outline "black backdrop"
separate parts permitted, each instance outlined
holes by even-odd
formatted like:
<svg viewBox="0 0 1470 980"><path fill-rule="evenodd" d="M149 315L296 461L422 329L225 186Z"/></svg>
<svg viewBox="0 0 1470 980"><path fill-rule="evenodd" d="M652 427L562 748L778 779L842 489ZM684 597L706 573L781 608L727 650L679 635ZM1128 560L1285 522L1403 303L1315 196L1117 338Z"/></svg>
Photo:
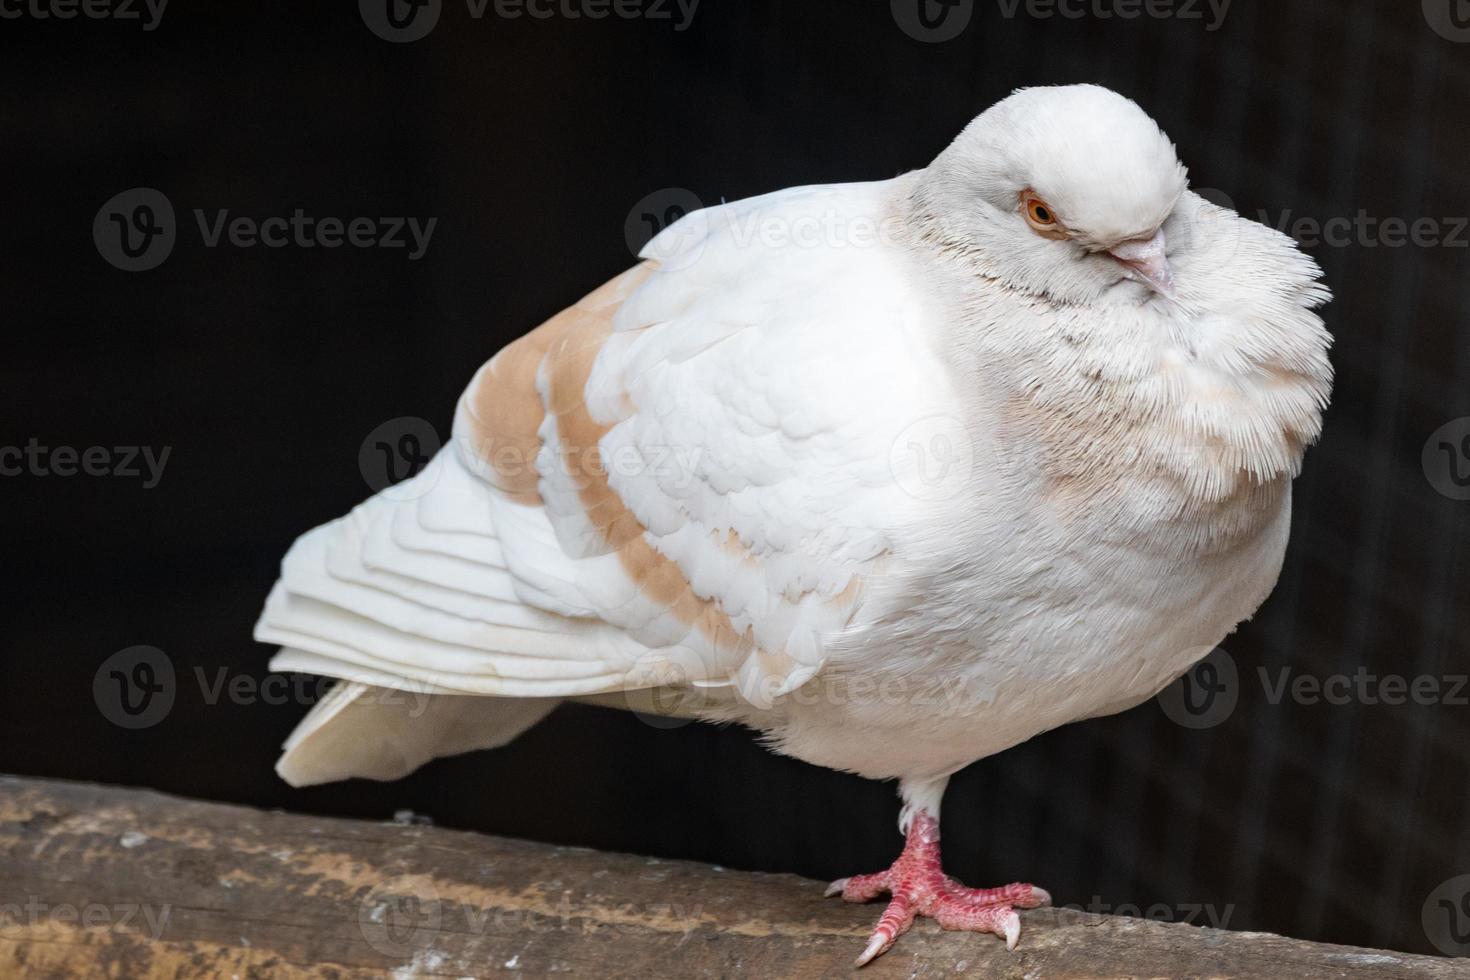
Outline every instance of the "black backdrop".
<svg viewBox="0 0 1470 980"><path fill-rule="evenodd" d="M357 454L368 432L391 418L422 417L445 435L454 401L473 369L496 349L632 262L624 230L679 187L710 203L802 183L887 177L925 163L977 112L1020 84L1099 81L1138 99L1176 140L1196 182L1271 222L1435 218L1439 243L1393 246L1387 227L1310 244L1338 298L1328 310L1340 380L1325 437L1299 483L1294 541L1281 585L1260 616L1225 643L1236 673L1226 709L1198 729L1175 724L1158 703L1049 734L959 775L945 810L948 868L973 884L1034 879L1064 902L1115 909L1161 903L1180 919L1202 903L1231 926L1432 952L1421 910L1470 868L1469 707L1447 695L1467 664L1467 503L1453 480L1460 429L1450 429L1440 472L1420 465L1431 432L1470 413L1466 248L1453 217L1469 214L1470 45L1444 4L1236 0L1214 31L1211 8L1178 0L1172 17L1104 18L1118 4L1089 2L1079 18L991 0L956 0L939 32L971 18L951 41L916 40L903 2L703 0L684 31L672 17L506 19L447 0L433 33L409 44L380 40L351 2L168 7L152 31L135 19L0 18L0 280L5 298L4 446L170 448L162 479L43 475L35 464L0 479L6 579L0 771L145 785L194 796L380 819L407 807L454 827L828 877L886 866L898 847L893 789L767 755L747 732L692 725L665 731L620 712L567 707L507 749L437 762L396 785L356 782L294 792L271 773L278 746L305 707L251 697L269 654L248 636L281 554L298 532L341 513L369 492ZM412 262L402 248L205 247L192 212L438 218L427 252ZM92 227L103 202L136 186L161 190L177 213L177 242L157 269L127 273L103 260ZM141 643L160 649L175 672L172 707L149 728L121 728L92 683L106 658ZM1283 667L1320 680L1362 671L1442 681L1436 703L1395 705L1358 692L1339 705L1271 694ZM241 686L210 703L219 677Z"/></svg>

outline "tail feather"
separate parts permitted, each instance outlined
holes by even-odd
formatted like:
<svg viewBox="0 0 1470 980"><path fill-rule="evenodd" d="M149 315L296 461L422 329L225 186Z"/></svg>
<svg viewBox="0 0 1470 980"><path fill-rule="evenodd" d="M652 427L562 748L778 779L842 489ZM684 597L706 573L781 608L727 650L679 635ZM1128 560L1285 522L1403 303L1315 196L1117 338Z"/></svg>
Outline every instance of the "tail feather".
<svg viewBox="0 0 1470 980"><path fill-rule="evenodd" d="M506 563L483 482L463 468L452 448L441 453L422 474L359 505L349 515L303 534L290 550L255 630L256 639L282 647L271 664L273 670L310 673L339 679L335 693L313 709L288 740L277 771L295 786L353 777L396 779L434 757L502 745L543 717L564 697L621 690L631 667L649 649L605 622L550 612L522 601Z"/></svg>
<svg viewBox="0 0 1470 980"><path fill-rule="evenodd" d="M347 680L339 684L309 712L288 739L275 771L290 785L300 787L356 777L387 781L402 778L432 758L504 745L547 715L560 702L554 698L495 698L405 691Z"/></svg>

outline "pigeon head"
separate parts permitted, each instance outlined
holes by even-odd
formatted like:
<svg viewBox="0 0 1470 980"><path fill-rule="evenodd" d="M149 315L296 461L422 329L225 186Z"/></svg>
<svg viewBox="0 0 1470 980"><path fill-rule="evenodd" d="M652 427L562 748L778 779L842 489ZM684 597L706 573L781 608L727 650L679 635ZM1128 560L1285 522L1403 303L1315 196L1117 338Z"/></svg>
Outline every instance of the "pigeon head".
<svg viewBox="0 0 1470 980"><path fill-rule="evenodd" d="M1022 290L1063 302L1094 302L1114 294L1137 301L1138 288L1118 290L1120 284L1134 283L1166 296L1174 289L1164 225L1187 187L1187 176L1168 137L1136 103L1098 85L1023 88L978 116L920 177L909 205L928 239L978 265L978 272Z"/></svg>

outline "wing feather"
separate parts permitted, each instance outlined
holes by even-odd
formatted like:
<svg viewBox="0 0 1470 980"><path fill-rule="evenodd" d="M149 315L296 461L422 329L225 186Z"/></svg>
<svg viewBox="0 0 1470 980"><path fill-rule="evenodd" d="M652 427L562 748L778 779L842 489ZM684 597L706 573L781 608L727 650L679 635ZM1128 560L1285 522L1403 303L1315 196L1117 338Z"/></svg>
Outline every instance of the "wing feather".
<svg viewBox="0 0 1470 980"><path fill-rule="evenodd" d="M257 630L258 638L283 645L277 667L318 671L372 687L418 684L432 692L542 698L594 695L652 686L730 687L760 706L810 680L826 659L825 642L850 622L897 532L920 511L896 480L890 454L903 428L945 403L944 376L919 333L926 314L899 249L882 241L806 241L792 233L828 215L880 225L889 212L888 183L796 189L693 214L651 243L645 261L498 353L473 378L456 411L454 440L425 472L301 538L288 555Z"/></svg>

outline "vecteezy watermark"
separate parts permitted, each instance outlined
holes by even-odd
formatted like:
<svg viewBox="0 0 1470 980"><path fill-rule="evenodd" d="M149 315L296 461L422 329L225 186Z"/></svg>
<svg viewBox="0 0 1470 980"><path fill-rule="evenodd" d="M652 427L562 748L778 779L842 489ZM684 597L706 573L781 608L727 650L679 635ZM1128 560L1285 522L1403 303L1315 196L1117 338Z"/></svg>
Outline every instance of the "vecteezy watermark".
<svg viewBox="0 0 1470 980"><path fill-rule="evenodd" d="M331 678L315 675L273 673L261 678L245 674L233 674L223 666L210 671L195 665L192 674L203 702L211 706L224 702L244 706L259 704L272 705L292 704L307 707L347 697L353 689ZM405 678L399 688L372 687L354 696L354 703L397 708L407 718L421 718L429 707L431 696L426 686Z"/></svg>
<svg viewBox="0 0 1470 980"><path fill-rule="evenodd" d="M359 12L364 23L373 34L386 41L397 43L406 43L419 40L428 35L437 24L442 12L443 0L359 0Z"/></svg>
<svg viewBox="0 0 1470 980"><path fill-rule="evenodd" d="M648 257L659 262L661 267L674 269L685 268L698 258L699 248L708 232L708 213L699 197L688 189L674 187L659 189L646 195L632 206L625 221L625 240L631 254L637 256L642 255L650 242L657 240L657 245ZM667 235L662 233L682 221L678 231ZM704 215L688 221L682 220L690 214Z"/></svg>
<svg viewBox="0 0 1470 980"><path fill-rule="evenodd" d="M1274 221L1263 208L1258 214L1259 220L1290 236L1304 247L1311 248L1321 245L1332 248L1360 247L1365 248L1470 248L1470 217L1456 216L1439 217L1425 216L1410 218L1394 216L1377 217L1360 208L1356 215L1324 218L1296 215L1292 209L1284 210Z"/></svg>
<svg viewBox="0 0 1470 980"><path fill-rule="evenodd" d="M216 248L223 242L238 248L266 247L337 248L345 244L357 248L408 248L407 260L419 260L426 252L438 219L434 216L423 220L413 216L354 217L348 218L308 216L301 208L295 208L290 216L271 216L260 219L248 216L230 217L230 209L216 209L211 216L199 208L193 211L205 247Z"/></svg>
<svg viewBox="0 0 1470 980"><path fill-rule="evenodd" d="M383 493L395 500L408 500L422 495L432 489L433 479L416 480L429 466L441 447L441 441L437 431L431 423L421 417L405 416L389 420L379 425L366 435L360 445L358 457L359 470L365 482L374 492Z"/></svg>
<svg viewBox="0 0 1470 980"><path fill-rule="evenodd" d="M1075 903L1058 906L1058 912L1065 919L1069 913L1083 913L1138 918L1160 922L1173 922L1226 929L1237 908L1233 903L1227 904L1222 908L1211 903L1181 903L1174 905L1157 903L1144 907L1128 903L1117 904L1106 902L1099 896L1093 896L1086 905Z"/></svg>
<svg viewBox="0 0 1470 980"><path fill-rule="evenodd" d="M163 193L153 188L137 187L119 193L104 203L95 216L93 226L93 241L104 259L119 269L132 272L144 271L157 267L171 254L178 234L173 206Z"/></svg>
<svg viewBox="0 0 1470 980"><path fill-rule="evenodd" d="M539 478L553 476L565 478L578 486L649 477L655 478L660 487L670 490L686 489L697 481L709 479L711 474L729 472L741 462L700 445L685 446L662 443L604 442L584 446L566 443L529 451L518 445L498 444L491 439L481 443L462 436L454 440L459 456L491 467L500 477L514 478L529 475ZM409 455L417 463L423 462L423 451L412 452L416 444L397 442L371 434L364 444L362 461L376 463L392 460L407 478ZM370 445L379 449L378 454L367 452ZM424 491L413 489L413 495Z"/></svg>
<svg viewBox="0 0 1470 980"><path fill-rule="evenodd" d="M1287 666L1272 672L1258 666L1257 671L1267 703L1277 706L1285 700L1304 706L1323 704L1339 706L1350 704L1400 706L1404 705L1465 707L1470 705L1470 675L1419 675L1411 677L1398 674L1378 674L1360 666L1352 674L1338 673L1325 676L1299 673Z"/></svg>
<svg viewBox="0 0 1470 980"><path fill-rule="evenodd" d="M1158 704L1168 718L1183 727L1196 730L1212 728L1228 719L1235 709L1240 695L1239 674L1234 660L1224 648L1202 648L1190 652L1200 657L1191 668L1157 695Z"/></svg>
<svg viewBox="0 0 1470 980"><path fill-rule="evenodd" d="M1218 266L1228 263L1238 251L1242 234L1242 218L1229 195L1215 188L1191 187L1191 191L1204 202L1182 201L1168 227L1168 236L1171 247L1187 252L1197 252L1208 254L1211 262Z"/></svg>
<svg viewBox="0 0 1470 980"><path fill-rule="evenodd" d="M734 460L719 460L703 446L684 447L665 444L599 443L583 446L560 443L554 451L476 440L463 436L454 439L454 452L472 464L490 467L501 478L561 476L580 486L590 481L605 483L615 479L654 477L662 488L676 490L686 488L714 471L725 472L735 465ZM441 440L433 424L418 416L402 416L380 424L366 435L359 446L358 463L362 478L372 490L392 500L408 501L432 492L439 478Z"/></svg>
<svg viewBox="0 0 1470 980"><path fill-rule="evenodd" d="M69 20L81 17L94 20L137 21L146 33L158 28L169 0L0 0L0 20Z"/></svg>
<svg viewBox="0 0 1470 980"><path fill-rule="evenodd" d="M1144 18L1161 20L1202 21L1207 32L1215 32L1223 26L1233 0L994 0L1000 18L1011 20L1022 16L1036 20L1061 19L1132 20ZM890 0L891 14L898 25L910 38L927 43L939 43L952 40L965 31L974 16L975 0Z"/></svg>
<svg viewBox="0 0 1470 980"><path fill-rule="evenodd" d="M93 698L100 712L107 720L124 729L135 730L148 728L161 722L171 711L177 693L174 667L170 658L155 646L137 645L114 653L99 666L93 677Z"/></svg>
<svg viewBox="0 0 1470 980"><path fill-rule="evenodd" d="M1437 492L1450 499L1463 501L1470 500L1470 417L1463 417L1451 421L1437 429L1425 442L1421 456L1421 463L1426 479Z"/></svg>
<svg viewBox="0 0 1470 980"><path fill-rule="evenodd" d="M1429 706L1470 707L1470 674L1421 675L1379 674L1362 665L1352 671L1323 675L1301 672L1289 666L1272 669L1259 665L1253 673L1265 704L1274 707L1287 703L1304 707L1359 705L1371 707ZM1159 706L1172 721L1190 729L1210 729L1226 721L1237 707L1245 685L1232 657L1225 651L1218 648L1158 695Z"/></svg>
<svg viewBox="0 0 1470 980"><path fill-rule="evenodd" d="M1206 32L1215 32L1223 26L1233 0L995 0L1003 18L1012 20L1021 14L1034 19L1062 18L1066 19L1131 20L1143 18L1159 20L1203 21Z"/></svg>
<svg viewBox="0 0 1470 980"><path fill-rule="evenodd" d="M1426 21L1434 32L1447 40L1458 43L1470 42L1470 3L1465 0L1422 0L1422 7Z"/></svg>
<svg viewBox="0 0 1470 980"><path fill-rule="evenodd" d="M152 727L166 719L177 702L180 686L172 658L157 647L142 645L127 648L110 656L98 667L93 679L93 698L100 712L109 721L125 729L136 730ZM331 678L314 675L271 673L262 678L219 667L211 670L195 665L189 673L202 703L209 706L225 703L244 706L293 704L308 708L325 701L348 696L354 689ZM422 717L430 706L434 685L405 679L395 688L373 687L355 695L355 703L393 707L409 719Z"/></svg>
<svg viewBox="0 0 1470 980"><path fill-rule="evenodd" d="M968 26L974 14L974 0L890 0L890 8L894 21L904 33L915 40L927 43L941 43L958 37Z"/></svg>
<svg viewBox="0 0 1470 980"><path fill-rule="evenodd" d="M642 932L650 918L681 928L687 934L700 926L704 917L702 905L687 906L676 903L628 904L605 909L609 921L591 921L586 909L575 908L566 890L554 901L514 908L491 907L443 899L434 880L426 875L402 875L374 885L359 901L357 919L360 932L369 945L384 956L407 959L429 952L441 933L475 937L513 933L523 935L571 930L581 934L605 932Z"/></svg>
<svg viewBox="0 0 1470 980"><path fill-rule="evenodd" d="M609 18L671 23L677 33L689 29L701 0L465 0L466 12L470 19L477 21L489 16L507 20L529 19L602 20ZM439 22L444 8L443 0L359 0L359 12L364 23L372 33L383 40L395 43L407 43L425 38Z"/></svg>
<svg viewBox="0 0 1470 980"><path fill-rule="evenodd" d="M1378 216L1360 208L1355 215L1316 216L1299 214L1292 208L1274 213L1268 208L1259 208L1252 217L1242 212L1239 216L1263 224L1291 237L1301 247L1386 249L1413 248L1470 248L1470 216ZM1236 244L1240 229L1232 214L1223 214L1212 209L1201 209L1171 232L1171 242L1182 245L1191 235L1215 249ZM1191 188L1195 193L1228 212L1236 212L1234 204L1224 192L1207 188ZM1215 262L1231 254L1217 252Z"/></svg>
<svg viewBox="0 0 1470 980"><path fill-rule="evenodd" d="M1194 188L1195 193L1216 207L1182 206L1169 226L1170 244L1185 250L1209 251L1212 263L1228 262L1240 245L1246 222L1263 224L1293 239L1300 248L1425 249L1470 249L1470 216L1377 216L1362 208L1352 215L1317 216L1299 214L1291 208L1278 211L1262 208L1251 214L1237 211L1228 196L1217 190Z"/></svg>
<svg viewBox="0 0 1470 980"><path fill-rule="evenodd" d="M853 710L908 707L922 709L927 718L955 717L995 701L994 691L981 692L963 676L925 682L910 676L874 676L821 670L793 687L788 677L770 676L759 678L753 691L735 682L728 686L692 685L677 667L660 677L653 687L631 682L625 690L602 701L629 710L650 726L666 729L681 727L702 717L715 718L738 698L761 704L775 703L808 708L822 705Z"/></svg>
<svg viewBox="0 0 1470 980"><path fill-rule="evenodd" d="M335 249L339 247L405 249L408 261L416 261L426 253L438 219L403 216L314 216L297 207L288 215L265 216L231 215L231 209L191 210L203 247ZM139 186L117 194L101 206L93 222L93 239L100 255L116 268L132 272L154 269L169 257L177 242L179 230L172 204L160 190Z"/></svg>
<svg viewBox="0 0 1470 980"><path fill-rule="evenodd" d="M1444 881L1429 894L1421 909L1421 923L1426 938L1444 955L1454 957L1470 957L1470 874L1463 874Z"/></svg>
<svg viewBox="0 0 1470 980"><path fill-rule="evenodd" d="M430 946L443 926L443 903L431 879L420 874L393 878L374 885L358 904L358 928L369 945L382 955L399 958L408 958Z"/></svg>
<svg viewBox="0 0 1470 980"><path fill-rule="evenodd" d="M706 208L698 196L686 188L672 187L653 191L636 202L626 216L624 233L631 254L656 260L664 271L689 268L703 256L707 244L716 240L724 247L739 249L758 248L765 250L863 248L882 246L903 247L913 239L904 217L845 213L833 207L817 210L735 206Z"/></svg>
<svg viewBox="0 0 1470 980"><path fill-rule="evenodd" d="M140 932L146 930L146 934L155 941L160 940L171 916L172 904L153 905L144 903L51 903L35 895L28 895L25 901L0 901L0 938L25 939L27 935L52 924L80 927L91 930Z"/></svg>
<svg viewBox="0 0 1470 980"><path fill-rule="evenodd" d="M934 502L953 499L965 491L974 471L977 453L970 431L959 419L948 415L934 415L917 421L905 427L891 443L889 461L891 475L901 489L918 500Z"/></svg>
<svg viewBox="0 0 1470 980"><path fill-rule="evenodd" d="M159 448L147 446L93 446L81 448L70 446L45 446L34 436L23 446L0 446L0 477L30 476L39 478L84 476L142 479L142 489L152 489L158 485L172 450L170 446Z"/></svg>

